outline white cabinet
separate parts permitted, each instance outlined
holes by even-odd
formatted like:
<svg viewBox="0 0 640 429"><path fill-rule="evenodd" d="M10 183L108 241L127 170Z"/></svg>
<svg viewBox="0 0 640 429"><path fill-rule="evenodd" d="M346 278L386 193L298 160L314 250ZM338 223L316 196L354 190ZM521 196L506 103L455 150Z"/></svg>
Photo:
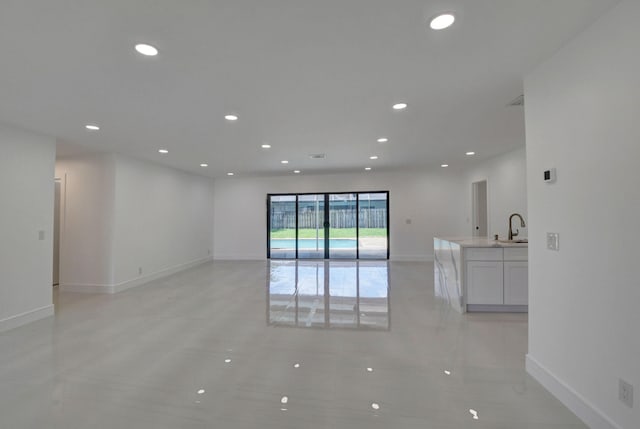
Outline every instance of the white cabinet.
<svg viewBox="0 0 640 429"><path fill-rule="evenodd" d="M504 261L504 304L511 305L528 305L528 262L518 261Z"/></svg>
<svg viewBox="0 0 640 429"><path fill-rule="evenodd" d="M467 304L492 304L496 305L503 304L503 261L468 261L466 265L466 278L468 295Z"/></svg>
<svg viewBox="0 0 640 429"><path fill-rule="evenodd" d="M500 248L488 247L486 248L468 248L464 249L465 270L464 281L466 288L466 297L467 311L525 311L528 304L528 248Z"/></svg>
<svg viewBox="0 0 640 429"><path fill-rule="evenodd" d="M502 248L465 248L465 259L469 261L502 261L504 257Z"/></svg>
<svg viewBox="0 0 640 429"><path fill-rule="evenodd" d="M521 261L528 262L528 248L504 248L504 261Z"/></svg>

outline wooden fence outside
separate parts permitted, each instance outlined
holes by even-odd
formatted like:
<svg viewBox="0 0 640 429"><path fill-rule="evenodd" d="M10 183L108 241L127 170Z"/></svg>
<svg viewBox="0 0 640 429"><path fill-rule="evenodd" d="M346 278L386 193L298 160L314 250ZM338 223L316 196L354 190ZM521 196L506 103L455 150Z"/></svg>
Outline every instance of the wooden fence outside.
<svg viewBox="0 0 640 429"><path fill-rule="evenodd" d="M359 222L360 228L387 228L387 209L382 209L366 209L360 210L359 217ZM332 210L330 213L330 222L331 228L356 228L355 210ZM295 213L291 212L277 212L272 214L271 223L271 229L294 229L296 225ZM299 213L299 229L315 229L316 227L323 228L323 217L319 216L316 220L316 212L312 211Z"/></svg>

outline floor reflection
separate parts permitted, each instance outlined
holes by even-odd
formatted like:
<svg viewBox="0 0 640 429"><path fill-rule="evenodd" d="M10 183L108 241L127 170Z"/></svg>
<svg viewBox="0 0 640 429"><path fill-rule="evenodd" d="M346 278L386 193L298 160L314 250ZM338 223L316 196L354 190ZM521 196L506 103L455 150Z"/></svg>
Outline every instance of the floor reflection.
<svg viewBox="0 0 640 429"><path fill-rule="evenodd" d="M277 326L289 326L305 328L339 328L385 330L390 330L389 281L388 261L299 261L270 260L268 265L267 306L267 324Z"/></svg>

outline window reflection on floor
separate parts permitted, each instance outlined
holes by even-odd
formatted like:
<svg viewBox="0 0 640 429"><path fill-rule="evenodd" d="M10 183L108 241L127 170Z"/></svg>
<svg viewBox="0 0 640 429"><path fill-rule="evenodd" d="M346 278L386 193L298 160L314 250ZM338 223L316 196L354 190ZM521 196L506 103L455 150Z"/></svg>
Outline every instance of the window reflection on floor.
<svg viewBox="0 0 640 429"><path fill-rule="evenodd" d="M386 330L390 330L389 286L388 261L293 261L271 260L268 266L267 320L270 325L309 328L340 328Z"/></svg>

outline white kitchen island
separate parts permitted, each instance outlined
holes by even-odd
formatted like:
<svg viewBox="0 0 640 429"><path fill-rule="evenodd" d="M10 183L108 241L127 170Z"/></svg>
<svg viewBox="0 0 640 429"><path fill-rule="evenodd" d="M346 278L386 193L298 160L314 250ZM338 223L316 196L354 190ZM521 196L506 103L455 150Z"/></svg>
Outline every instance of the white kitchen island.
<svg viewBox="0 0 640 429"><path fill-rule="evenodd" d="M435 238L434 240L434 255L435 295L445 299L459 312L475 311L506 312L528 312L528 243L502 242L484 238Z"/></svg>

